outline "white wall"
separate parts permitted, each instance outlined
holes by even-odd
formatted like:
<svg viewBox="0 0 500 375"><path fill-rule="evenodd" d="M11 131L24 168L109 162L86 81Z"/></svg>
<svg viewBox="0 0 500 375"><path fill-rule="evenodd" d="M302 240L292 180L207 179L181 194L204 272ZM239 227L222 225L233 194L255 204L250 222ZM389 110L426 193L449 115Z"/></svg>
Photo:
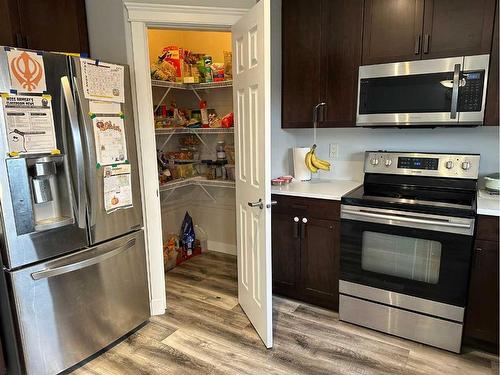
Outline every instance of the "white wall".
<svg viewBox="0 0 500 375"><path fill-rule="evenodd" d="M106 61L132 65L131 53L126 48L126 39L130 37L130 30L127 13L123 4L125 0L85 0L86 5L87 19L91 57L98 58ZM127 0L127 2L132 2L154 4L183 5L241 8L250 8L257 2L254 0Z"/></svg>
<svg viewBox="0 0 500 375"><path fill-rule="evenodd" d="M362 179L364 151L371 150L412 151L452 153L477 153L481 155L480 170L480 176L500 171L499 150L499 127L477 127L475 128L465 128L445 129L441 128L427 129L373 129L353 128L331 129L318 129L317 137L318 153L321 158L331 160L333 165L332 171L328 173L320 173L321 178ZM313 129L304 129L288 130L274 129L275 134L281 133L285 136L276 141L273 137L273 176L290 173L292 172L292 166L289 160L289 149L294 146L303 147L311 146L313 139ZM339 154L337 159L329 159L329 146L332 142L339 145Z"/></svg>

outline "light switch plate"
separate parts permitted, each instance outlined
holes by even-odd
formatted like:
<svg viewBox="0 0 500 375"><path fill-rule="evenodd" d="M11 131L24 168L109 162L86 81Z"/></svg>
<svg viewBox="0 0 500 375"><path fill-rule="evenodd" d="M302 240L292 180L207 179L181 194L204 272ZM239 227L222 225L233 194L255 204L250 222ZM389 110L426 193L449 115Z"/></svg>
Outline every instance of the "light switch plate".
<svg viewBox="0 0 500 375"><path fill-rule="evenodd" d="M337 144L330 144L329 147L329 157L330 159L334 159L338 158L339 145Z"/></svg>

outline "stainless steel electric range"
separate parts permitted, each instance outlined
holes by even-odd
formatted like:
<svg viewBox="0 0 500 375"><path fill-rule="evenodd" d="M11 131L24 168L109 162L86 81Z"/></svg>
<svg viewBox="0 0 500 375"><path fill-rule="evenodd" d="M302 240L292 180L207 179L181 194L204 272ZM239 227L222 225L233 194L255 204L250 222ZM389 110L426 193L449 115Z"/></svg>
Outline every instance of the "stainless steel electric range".
<svg viewBox="0 0 500 375"><path fill-rule="evenodd" d="M474 234L479 155L460 155L377 151L366 152L364 185L342 198L341 214L340 301L339 311L341 320L452 351L460 352Z"/></svg>

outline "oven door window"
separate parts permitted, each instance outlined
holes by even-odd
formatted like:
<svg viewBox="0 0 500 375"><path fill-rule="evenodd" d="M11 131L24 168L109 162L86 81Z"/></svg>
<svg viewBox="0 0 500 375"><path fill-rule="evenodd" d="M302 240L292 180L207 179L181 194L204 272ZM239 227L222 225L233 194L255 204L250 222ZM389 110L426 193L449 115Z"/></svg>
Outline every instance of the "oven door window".
<svg viewBox="0 0 500 375"><path fill-rule="evenodd" d="M437 73L397 76L361 79L360 84L360 93L359 114L382 114L405 113L416 113L451 112L451 107L453 72Z"/></svg>
<svg viewBox="0 0 500 375"><path fill-rule="evenodd" d="M341 225L340 277L343 280L380 289L459 306L465 306L467 294L473 242L472 236L407 227L343 219Z"/></svg>
<svg viewBox="0 0 500 375"><path fill-rule="evenodd" d="M364 231L362 238L362 245L361 266L363 270L422 282L430 284L438 284L439 278L442 246L440 242L432 240L407 237L369 231Z"/></svg>

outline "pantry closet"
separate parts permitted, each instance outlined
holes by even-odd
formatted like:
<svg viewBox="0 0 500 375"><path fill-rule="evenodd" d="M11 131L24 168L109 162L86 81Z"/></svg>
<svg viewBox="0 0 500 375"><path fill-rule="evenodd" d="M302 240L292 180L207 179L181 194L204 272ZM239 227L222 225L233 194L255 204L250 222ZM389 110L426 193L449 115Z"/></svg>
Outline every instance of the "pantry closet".
<svg viewBox="0 0 500 375"><path fill-rule="evenodd" d="M233 99L231 67L231 32L163 29L148 29L149 57L151 68L151 78L157 158L158 170L165 266L165 272L192 256L190 245L182 242L181 226L186 213L192 217L197 243L209 250L236 255L236 224L234 166L235 161L234 152ZM196 247L192 255L197 254Z"/></svg>

